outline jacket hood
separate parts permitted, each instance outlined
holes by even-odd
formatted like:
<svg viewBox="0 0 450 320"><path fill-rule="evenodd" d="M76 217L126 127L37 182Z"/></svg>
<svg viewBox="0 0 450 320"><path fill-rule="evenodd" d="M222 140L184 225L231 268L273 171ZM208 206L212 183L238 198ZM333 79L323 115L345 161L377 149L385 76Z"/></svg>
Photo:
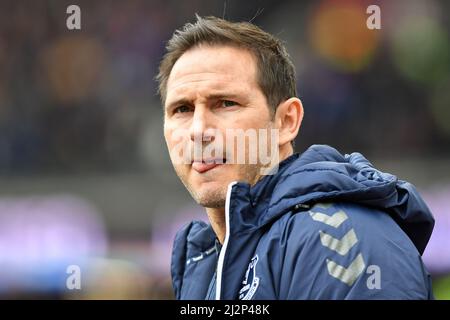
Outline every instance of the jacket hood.
<svg viewBox="0 0 450 320"><path fill-rule="evenodd" d="M318 202L346 201L382 209L390 214L394 220L408 236L422 255L431 235L434 225L434 219L429 209L412 184L398 179L394 175L377 170L361 153L355 153L343 155L333 148L325 145L313 145L301 154L294 154L280 163L275 174L266 176L252 187L244 183L238 184L247 189L247 194L252 206L258 214L256 225L260 227L301 205L312 204Z"/></svg>

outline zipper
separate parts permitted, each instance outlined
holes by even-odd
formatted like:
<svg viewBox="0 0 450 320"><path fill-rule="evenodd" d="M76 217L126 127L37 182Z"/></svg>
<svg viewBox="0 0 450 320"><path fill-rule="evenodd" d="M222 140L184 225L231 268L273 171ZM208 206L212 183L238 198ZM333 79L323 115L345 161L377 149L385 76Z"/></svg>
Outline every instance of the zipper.
<svg viewBox="0 0 450 320"><path fill-rule="evenodd" d="M228 245L230 233L230 212L229 212L231 192L234 185L238 183L236 180L228 185L227 193L225 205L225 215L226 231L225 236L224 243L220 252L218 262L217 268L216 291L216 300L221 300L221 289L222 281L223 267L224 259Z"/></svg>

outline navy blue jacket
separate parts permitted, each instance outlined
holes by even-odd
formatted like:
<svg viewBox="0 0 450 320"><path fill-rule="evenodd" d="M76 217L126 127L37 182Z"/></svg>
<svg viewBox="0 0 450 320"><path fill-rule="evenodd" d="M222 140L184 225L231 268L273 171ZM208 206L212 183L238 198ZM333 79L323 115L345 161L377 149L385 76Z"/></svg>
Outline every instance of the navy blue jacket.
<svg viewBox="0 0 450 320"><path fill-rule="evenodd" d="M277 174L265 176L251 188L247 183L235 182L229 185L225 209L227 230L224 243L221 247L210 225L199 221L193 221L177 233L173 248L171 270L176 299L389 299L432 299L430 278L421 259L434 225L434 218L413 185L390 174L378 171L359 152L344 156L330 146L314 145L302 154L295 154L280 163Z"/></svg>

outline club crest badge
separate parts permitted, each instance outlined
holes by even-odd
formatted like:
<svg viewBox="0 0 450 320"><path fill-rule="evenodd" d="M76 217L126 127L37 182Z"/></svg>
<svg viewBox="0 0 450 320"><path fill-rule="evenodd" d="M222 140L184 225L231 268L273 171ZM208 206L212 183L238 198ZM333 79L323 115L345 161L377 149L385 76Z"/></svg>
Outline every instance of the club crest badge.
<svg viewBox="0 0 450 320"><path fill-rule="evenodd" d="M255 255L251 260L247 269L244 280L242 283L243 286L239 292L239 299L242 300L251 300L256 291L259 285L259 277L257 277L256 272L256 266L258 262L258 255Z"/></svg>

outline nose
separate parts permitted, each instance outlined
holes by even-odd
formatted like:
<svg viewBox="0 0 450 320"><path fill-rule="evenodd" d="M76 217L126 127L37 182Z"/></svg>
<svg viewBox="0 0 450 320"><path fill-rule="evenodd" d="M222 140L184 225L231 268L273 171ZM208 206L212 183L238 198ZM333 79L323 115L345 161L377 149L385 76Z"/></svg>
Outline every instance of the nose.
<svg viewBox="0 0 450 320"><path fill-rule="evenodd" d="M190 137L192 141L202 142L207 141L212 141L214 137L213 138L212 131L210 125L211 120L207 109L202 106L197 106L194 110L192 121L190 128Z"/></svg>

